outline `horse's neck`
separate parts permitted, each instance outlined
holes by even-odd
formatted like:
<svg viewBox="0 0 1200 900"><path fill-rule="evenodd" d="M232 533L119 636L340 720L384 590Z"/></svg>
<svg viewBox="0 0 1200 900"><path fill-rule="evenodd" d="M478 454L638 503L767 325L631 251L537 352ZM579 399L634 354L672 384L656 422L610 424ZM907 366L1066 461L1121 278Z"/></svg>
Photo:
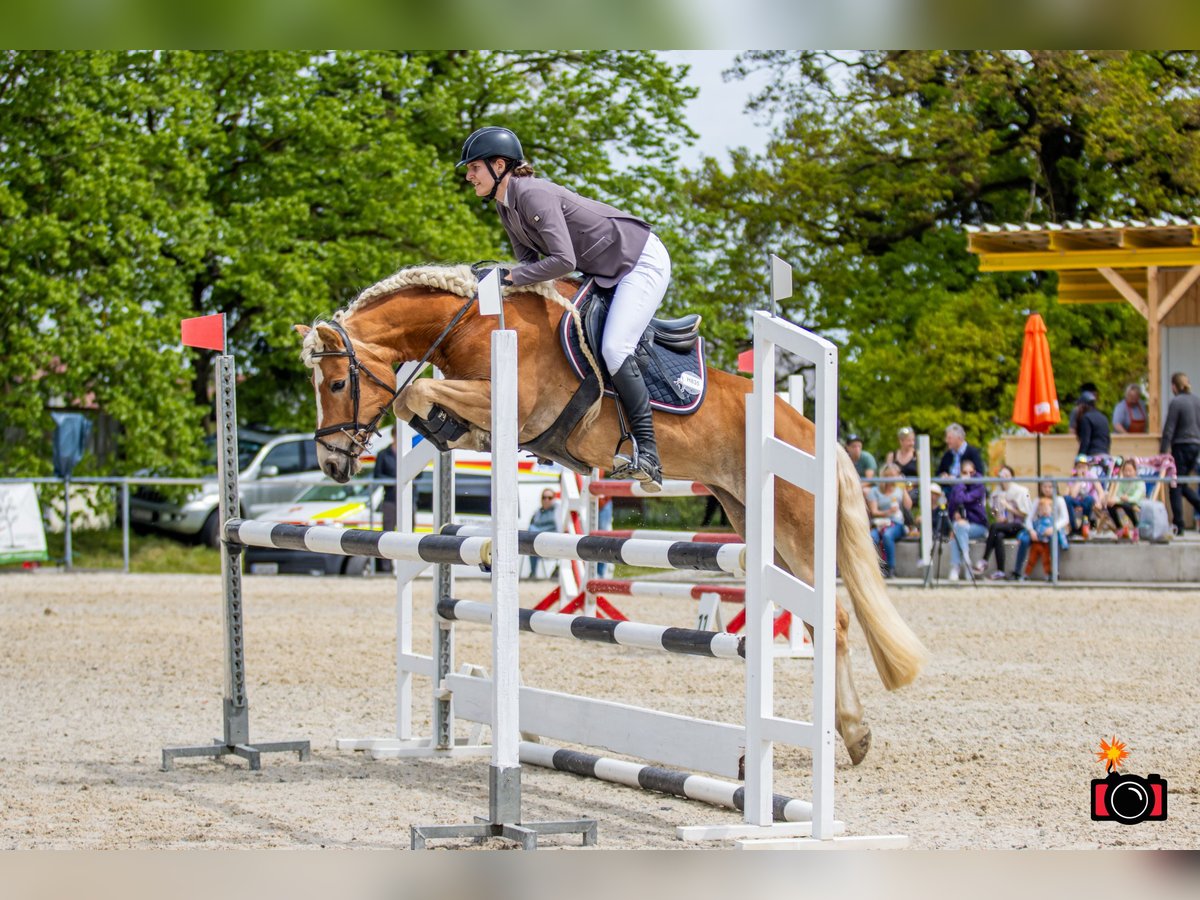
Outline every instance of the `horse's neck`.
<svg viewBox="0 0 1200 900"><path fill-rule="evenodd" d="M465 302L464 298L449 294L421 292L411 296L402 292L351 313L343 322L349 334L359 343L369 346L373 354L393 366L422 359L432 346L441 332ZM439 364L436 353L433 362Z"/></svg>

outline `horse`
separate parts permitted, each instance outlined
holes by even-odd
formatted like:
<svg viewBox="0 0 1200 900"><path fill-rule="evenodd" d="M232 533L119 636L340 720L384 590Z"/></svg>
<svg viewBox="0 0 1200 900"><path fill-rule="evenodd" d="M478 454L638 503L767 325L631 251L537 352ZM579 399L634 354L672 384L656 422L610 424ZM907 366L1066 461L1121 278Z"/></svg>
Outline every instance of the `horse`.
<svg viewBox="0 0 1200 900"><path fill-rule="evenodd" d="M311 370L317 410L318 458L323 472L342 484L356 472L368 439L390 406L399 420L428 420L444 410L457 425L448 447L490 450L490 333L500 325L472 304L478 282L470 267L464 265L405 268L365 290L329 320L294 327L303 336L301 359ZM664 477L701 482L716 496L736 533L745 538L745 416L751 380L709 367L705 403L690 416L653 415ZM913 682L927 656L921 642L891 604L872 541L861 483L846 450L837 445L838 566L883 685L890 691ZM533 440L553 424L580 384L559 346L558 325L578 285L565 280L507 290L504 304L506 327L518 332L518 442ZM811 584L813 572L813 496L784 480L776 479L776 563ZM853 765L862 762L872 738L852 676L848 638L849 616L839 599L836 615L835 722ZM609 469L621 431L614 400L604 397L570 436L565 449L588 466ZM813 453L815 425L780 399L776 403L776 436L800 449ZM429 360L445 379L418 378L397 393L391 371L403 362Z"/></svg>

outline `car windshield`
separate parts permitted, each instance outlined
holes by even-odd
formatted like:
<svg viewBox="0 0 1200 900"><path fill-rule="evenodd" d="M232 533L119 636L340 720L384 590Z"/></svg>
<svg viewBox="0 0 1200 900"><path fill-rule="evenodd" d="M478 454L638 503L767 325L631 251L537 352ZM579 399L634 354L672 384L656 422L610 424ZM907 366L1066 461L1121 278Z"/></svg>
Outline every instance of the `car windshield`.
<svg viewBox="0 0 1200 900"><path fill-rule="evenodd" d="M250 438L243 435L238 435L238 467L240 471L246 468L253 460L265 443ZM216 469L217 463L216 435L207 435L204 440L208 453L206 465L209 469Z"/></svg>
<svg viewBox="0 0 1200 900"><path fill-rule="evenodd" d="M354 500L365 501L370 492L371 484L364 480L356 480L345 484L319 484L309 488L296 498L296 502L342 502Z"/></svg>

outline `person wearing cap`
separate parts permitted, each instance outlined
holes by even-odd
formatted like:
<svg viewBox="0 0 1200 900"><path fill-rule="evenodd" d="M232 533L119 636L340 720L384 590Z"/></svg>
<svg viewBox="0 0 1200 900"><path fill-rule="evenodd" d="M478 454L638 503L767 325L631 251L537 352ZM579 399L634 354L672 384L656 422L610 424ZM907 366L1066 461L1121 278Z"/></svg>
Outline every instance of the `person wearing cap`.
<svg viewBox="0 0 1200 900"><path fill-rule="evenodd" d="M854 464L860 478L873 476L877 469L877 461L869 451L864 450L862 437L857 434L852 433L847 435L845 442L845 447ZM868 470L872 475L867 475Z"/></svg>
<svg viewBox="0 0 1200 900"><path fill-rule="evenodd" d="M1110 454L1111 436L1108 419L1096 408L1097 394L1091 391L1083 391L1080 396L1080 412L1076 421L1076 428L1079 441L1078 454L1087 457L1104 456Z"/></svg>
<svg viewBox="0 0 1200 900"><path fill-rule="evenodd" d="M1147 426L1148 418L1146 408L1142 400L1142 395L1140 387L1137 383L1129 383L1126 388L1123 396L1117 403L1113 410L1111 420L1113 430L1119 433L1141 434L1147 432Z"/></svg>
<svg viewBox="0 0 1200 900"><path fill-rule="evenodd" d="M503 285L520 286L562 278L578 271L594 277L600 287L614 290L600 353L626 415L633 440L627 454L618 447L611 477L632 477L651 493L661 489L662 478L648 391L633 352L665 295L672 267L668 251L647 222L604 203L589 199L546 179L535 177L515 133L505 127L489 126L474 131L464 143L457 167L466 167L465 178L485 205L494 199L499 218L511 242L518 265L500 272Z"/></svg>
<svg viewBox="0 0 1200 900"><path fill-rule="evenodd" d="M1105 494L1096 478L1092 473L1089 455L1080 454L1075 459L1072 479L1065 485L1064 498L1067 506L1071 533L1082 536L1085 540L1090 538L1091 520L1095 511L1105 509Z"/></svg>

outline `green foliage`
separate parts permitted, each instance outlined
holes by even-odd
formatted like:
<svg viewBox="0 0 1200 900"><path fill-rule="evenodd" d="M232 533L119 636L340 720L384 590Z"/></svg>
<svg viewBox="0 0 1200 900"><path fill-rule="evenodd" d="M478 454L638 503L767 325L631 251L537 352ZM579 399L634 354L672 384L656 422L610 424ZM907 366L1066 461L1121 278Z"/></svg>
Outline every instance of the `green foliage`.
<svg viewBox="0 0 1200 900"><path fill-rule="evenodd" d="M766 252L775 251L796 265L796 296L783 308L787 317L841 343L841 417L877 453L892 448L896 428L907 423L939 440L946 423L959 421L979 445L1010 426L1025 318L1039 310L1047 323L1060 397L1074 396L1081 381L1096 381L1104 402L1115 402L1126 382L1146 378L1145 323L1128 305L1061 306L1055 298L1056 277L1037 273L981 275L966 248L965 225L987 222L1053 222L1193 213L1200 187L1200 57L1193 53L973 52L871 52L840 56L821 52L769 51L740 56L739 72L767 68L773 80L752 105L778 124L764 156L734 155L724 170L711 159L687 185L699 211L690 224L698 243L713 260L706 284L685 284L685 303L717 303L720 358L730 362L749 309L764 306L767 288Z"/></svg>
<svg viewBox="0 0 1200 900"><path fill-rule="evenodd" d="M120 458L103 466L107 474L150 468L181 474L198 471L205 418L211 416L212 353L180 349L178 323L184 317L223 312L240 373L239 414L242 421L306 430L312 427L311 392L291 327L342 306L360 290L405 265L509 256L495 212L482 210L453 168L463 138L481 124L502 123L521 133L531 160L548 175L651 216L672 190L674 152L690 135L681 115L690 93L673 69L648 52L335 52L173 52L3 53L0 62L0 289L5 299L0 311L0 472L34 474L49 471L50 408L82 406L111 416L121 430ZM618 149L646 160L635 173L619 173L611 158ZM97 461L88 455L76 474L93 472Z"/></svg>

